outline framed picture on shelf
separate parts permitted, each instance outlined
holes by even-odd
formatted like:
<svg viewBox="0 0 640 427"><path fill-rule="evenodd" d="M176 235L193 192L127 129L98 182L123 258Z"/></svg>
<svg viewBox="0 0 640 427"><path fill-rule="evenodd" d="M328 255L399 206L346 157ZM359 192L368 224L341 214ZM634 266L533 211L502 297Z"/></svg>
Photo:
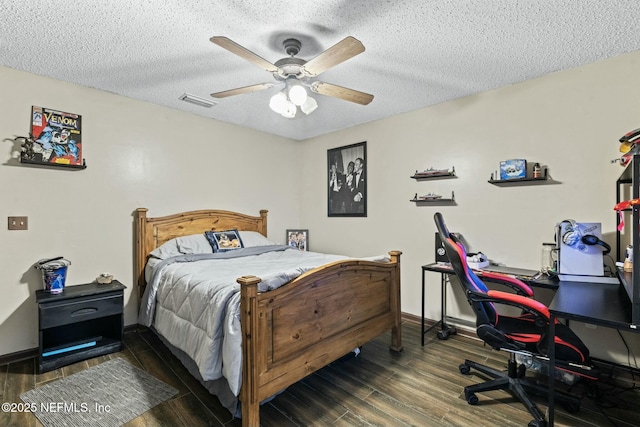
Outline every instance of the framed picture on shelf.
<svg viewBox="0 0 640 427"><path fill-rule="evenodd" d="M309 239L309 233L308 229L286 229L286 239L287 245L293 248L297 249L301 251L308 251Z"/></svg>
<svg viewBox="0 0 640 427"><path fill-rule="evenodd" d="M366 141L355 144L331 149L327 151L328 173L328 195L327 200L329 217L367 217L367 178Z"/></svg>
<svg viewBox="0 0 640 427"><path fill-rule="evenodd" d="M81 115L59 111L37 106L32 106L31 114L30 143L21 153L21 162L35 164L74 167L84 167L82 155L82 142Z"/></svg>
<svg viewBox="0 0 640 427"><path fill-rule="evenodd" d="M500 162L500 171L499 176L501 180L517 179L526 178L527 172L527 163L525 159L511 159L509 160L505 160Z"/></svg>

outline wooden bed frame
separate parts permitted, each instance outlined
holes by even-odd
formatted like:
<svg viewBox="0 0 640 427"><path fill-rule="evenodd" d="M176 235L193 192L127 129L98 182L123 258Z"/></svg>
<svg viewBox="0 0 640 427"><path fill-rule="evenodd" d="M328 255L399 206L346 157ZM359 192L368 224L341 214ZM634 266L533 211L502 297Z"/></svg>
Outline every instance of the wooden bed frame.
<svg viewBox="0 0 640 427"><path fill-rule="evenodd" d="M375 262L359 260L345 260L324 265L308 272L275 290L261 293L256 290L261 279L254 276L242 276L236 280L241 286L241 313L243 369L240 397L243 426L260 426L259 406L260 402L318 370L359 346L391 329L391 350L401 352L400 265L400 251L390 251L390 262ZM258 217L223 210L200 210L153 218L147 217L147 208L138 208L135 214L136 231L135 270L140 296L146 287L144 271L148 253L174 237L200 233L209 230L218 231L236 228L240 230L255 231L267 236L267 210L261 210Z"/></svg>

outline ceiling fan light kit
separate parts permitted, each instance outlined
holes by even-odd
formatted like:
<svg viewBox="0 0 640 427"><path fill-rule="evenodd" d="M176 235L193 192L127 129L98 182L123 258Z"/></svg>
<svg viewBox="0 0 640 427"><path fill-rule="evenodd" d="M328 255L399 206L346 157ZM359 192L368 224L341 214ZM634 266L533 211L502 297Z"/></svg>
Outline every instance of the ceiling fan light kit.
<svg viewBox="0 0 640 427"><path fill-rule="evenodd" d="M211 42L257 65L272 74L277 81L284 84L285 88L270 99L269 106L273 111L287 118L295 117L298 106L305 115L312 113L318 106L317 101L309 96L304 86L308 86L312 92L341 99L363 105L369 104L373 99L373 95L355 90L319 81L309 82L321 73L363 52L365 48L360 41L350 36L345 38L309 61L294 56L300 52L301 42L293 37L283 41L283 48L288 57L280 59L273 64L242 46L223 36L215 36L210 38ZM262 83L210 94L215 98L223 98L229 96L254 92L274 87L273 83Z"/></svg>
<svg viewBox="0 0 640 427"><path fill-rule="evenodd" d="M275 112L286 118L294 118L297 112L297 106L306 116L317 109L317 102L311 97L307 93L304 87L300 85L294 85L289 89L285 89L271 97L269 104L269 107Z"/></svg>

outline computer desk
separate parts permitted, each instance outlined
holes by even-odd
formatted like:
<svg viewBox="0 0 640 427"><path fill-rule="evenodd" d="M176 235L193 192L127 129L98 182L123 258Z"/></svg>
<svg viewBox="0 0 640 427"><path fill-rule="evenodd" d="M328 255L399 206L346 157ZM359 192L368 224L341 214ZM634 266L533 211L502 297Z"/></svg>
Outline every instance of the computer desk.
<svg viewBox="0 0 640 427"><path fill-rule="evenodd" d="M550 318L549 339L548 343L549 353L549 372L555 372L555 346L553 345L555 337L555 320L559 318L567 320L575 320L594 325L640 333L640 325L631 324L631 303L622 284L610 284L562 281L558 283L558 288L549 306ZM549 375L549 403L548 426L553 427L554 419L554 377Z"/></svg>
<svg viewBox="0 0 640 427"><path fill-rule="evenodd" d="M440 263L433 263L422 266L422 300L421 323L421 345L424 346L425 335L438 325L442 326L437 335L439 339L446 339L448 336L456 333L455 326L447 325L446 306L446 285L450 275L454 275L453 269L448 264ZM425 328L425 290L426 286L425 275L426 272L436 272L441 274L441 319L428 328ZM521 272L528 275L514 275L518 278L531 287L537 287L551 289L558 289L558 283L552 280L546 279L539 279L533 280L532 274L532 270L519 269L507 267L503 267L503 273L512 270L515 272ZM482 277L482 270L474 270L479 277ZM496 271L489 268L487 271ZM491 282L491 279L486 280Z"/></svg>
<svg viewBox="0 0 640 427"><path fill-rule="evenodd" d="M549 372L555 372L555 348L553 344L555 340L555 323L557 319L573 320L595 325L631 332L640 333L640 325L631 323L631 303L623 286L618 284L564 281L555 282L550 280L532 280L527 277L518 277L524 282L530 286L557 290L548 307L550 314L550 324L548 342L550 367ZM452 268L445 264L433 263L422 266L422 343L424 347L424 335L440 323L442 327L438 337L442 339L455 332L455 328L446 324L446 284L449 275L454 274ZM428 271L441 273L441 320L425 330L424 320L425 274ZM548 427L554 427L554 377L549 375L549 398ZM482 270L474 270L479 277L482 277Z"/></svg>

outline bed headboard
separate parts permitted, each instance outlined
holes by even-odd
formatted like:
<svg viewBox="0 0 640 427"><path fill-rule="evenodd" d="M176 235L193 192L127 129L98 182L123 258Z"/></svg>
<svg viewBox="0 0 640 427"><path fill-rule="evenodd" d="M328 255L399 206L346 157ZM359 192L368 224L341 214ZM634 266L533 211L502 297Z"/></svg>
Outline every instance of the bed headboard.
<svg viewBox="0 0 640 427"><path fill-rule="evenodd" d="M232 229L247 231L256 231L267 237L267 210L260 210L260 216L257 217L224 210L201 210L185 212L161 217L147 217L148 208L137 208L135 212L135 232L136 236L135 245L135 277L138 283L139 295L142 296L146 285L144 271L149 253L167 241L176 237L201 233L208 231L216 231Z"/></svg>

